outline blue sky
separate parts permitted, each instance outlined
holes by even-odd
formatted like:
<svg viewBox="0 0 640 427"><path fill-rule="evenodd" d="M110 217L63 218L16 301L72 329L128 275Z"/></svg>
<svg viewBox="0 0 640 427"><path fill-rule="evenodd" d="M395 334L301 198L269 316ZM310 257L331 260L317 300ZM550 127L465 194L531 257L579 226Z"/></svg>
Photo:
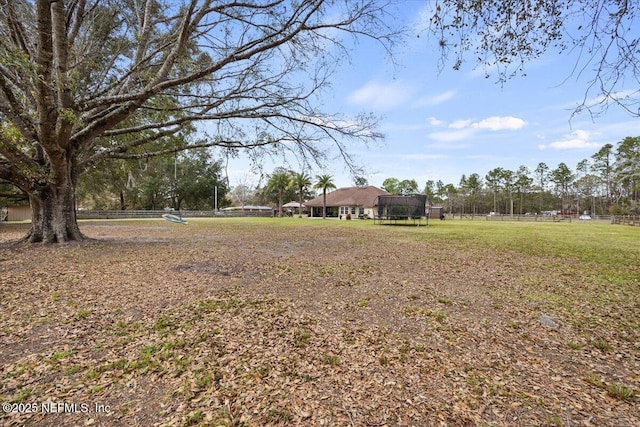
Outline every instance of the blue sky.
<svg viewBox="0 0 640 427"><path fill-rule="evenodd" d="M351 61L340 66L329 91L323 94L323 110L349 116L369 111L380 118L379 131L385 134L385 140L367 147L354 146L350 151L367 172L366 177L371 185L381 186L385 178L415 179L422 190L427 180L458 184L462 174L478 173L482 177L496 166L516 171L521 164L533 169L542 161L553 169L562 161L573 169L579 161L589 158L605 143L615 144L627 136L640 136L640 118L634 118L620 108L611 106L604 114L594 118L587 114L572 116L573 109L584 99L589 75L579 76L572 72L577 58L551 51L543 57L525 65L526 76L517 76L502 85L498 84L496 72L486 78L484 69L474 69L474 62L465 62L459 71L452 70L450 62L440 72L438 68L439 53L433 42L423 32L420 37L408 37L405 44L394 50L395 66L388 60L379 45L370 41L361 41L351 54ZM400 2L398 18L417 31L424 27L425 0ZM231 186L258 181L245 158L230 162L228 171ZM333 175L338 187L353 185L353 181L343 164L338 163L308 171L313 176L325 172ZM280 164L276 162L263 167L266 174Z"/></svg>

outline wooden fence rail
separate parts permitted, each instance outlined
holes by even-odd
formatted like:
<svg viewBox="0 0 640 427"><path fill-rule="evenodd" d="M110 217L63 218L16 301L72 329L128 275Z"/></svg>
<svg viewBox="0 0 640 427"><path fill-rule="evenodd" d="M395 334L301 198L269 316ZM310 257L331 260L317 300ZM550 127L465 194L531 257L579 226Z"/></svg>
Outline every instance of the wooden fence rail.
<svg viewBox="0 0 640 427"><path fill-rule="evenodd" d="M640 226L640 216L638 215L626 215L622 216L612 216L611 219L611 223L614 224L622 224L634 226Z"/></svg>
<svg viewBox="0 0 640 427"><path fill-rule="evenodd" d="M269 217L273 215L272 211L209 211L187 210L177 211L155 210L78 210L76 215L78 219L125 219L148 218L159 218L164 214L168 214L181 215L186 218L205 217L224 217L267 216Z"/></svg>
<svg viewBox="0 0 640 427"><path fill-rule="evenodd" d="M563 216L539 215L505 215L502 214L498 215L485 215L486 220L491 221L512 221L535 222L554 222L565 221L571 222L572 218L569 216L561 217Z"/></svg>

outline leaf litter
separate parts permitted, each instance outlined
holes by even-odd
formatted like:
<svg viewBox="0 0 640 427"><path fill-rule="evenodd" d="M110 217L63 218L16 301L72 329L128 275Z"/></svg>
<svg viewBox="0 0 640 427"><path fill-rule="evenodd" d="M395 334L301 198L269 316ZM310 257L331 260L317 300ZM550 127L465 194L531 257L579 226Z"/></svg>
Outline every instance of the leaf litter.
<svg viewBox="0 0 640 427"><path fill-rule="evenodd" d="M456 243L445 250L386 228L313 227L308 230L219 222L179 229L150 221L134 226L117 223L86 223L82 231L97 239L86 243L57 246L3 245L1 249L0 329L1 399L4 404L40 404L39 412L0 414L2 425L72 426L76 425L189 426L298 426L588 425L640 425L639 401L640 364L637 300L621 298L616 307L596 301L615 298L572 285L569 274L578 277L584 265L560 266L560 262L521 254L491 254ZM43 413L43 406L62 401L61 412ZM542 324L540 319L555 321L553 329Z"/></svg>

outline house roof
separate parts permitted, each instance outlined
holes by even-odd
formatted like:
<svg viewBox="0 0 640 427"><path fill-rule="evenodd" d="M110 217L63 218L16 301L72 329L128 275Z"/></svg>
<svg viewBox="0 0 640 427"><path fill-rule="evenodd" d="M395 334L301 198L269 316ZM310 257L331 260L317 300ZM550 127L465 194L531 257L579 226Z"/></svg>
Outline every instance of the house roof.
<svg viewBox="0 0 640 427"><path fill-rule="evenodd" d="M387 195L391 194L374 186L366 186L364 187L348 187L340 188L326 194L326 207L353 206L373 207L379 195ZM323 197L322 195L314 199L310 200L304 204L308 207L323 207Z"/></svg>
<svg viewBox="0 0 640 427"><path fill-rule="evenodd" d="M273 210L273 208L268 206L267 206L245 205L243 206L236 206L224 208L221 210L226 211L236 211L238 210L251 211L255 210L260 211L264 211Z"/></svg>
<svg viewBox="0 0 640 427"><path fill-rule="evenodd" d="M287 203L282 206L284 208L299 208L300 206L305 207L306 205L304 204L300 205L300 203L295 201L290 201L292 202Z"/></svg>

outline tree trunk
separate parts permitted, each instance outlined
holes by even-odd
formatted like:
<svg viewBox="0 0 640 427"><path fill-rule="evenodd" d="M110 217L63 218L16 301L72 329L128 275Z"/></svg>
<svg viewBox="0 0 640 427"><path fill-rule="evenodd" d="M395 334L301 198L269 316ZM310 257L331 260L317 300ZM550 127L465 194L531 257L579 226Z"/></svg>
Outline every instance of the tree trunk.
<svg viewBox="0 0 640 427"><path fill-rule="evenodd" d="M523 214L523 208L524 194L522 193L520 193L520 209L519 213L521 217Z"/></svg>
<svg viewBox="0 0 640 427"><path fill-rule="evenodd" d="M57 187L52 184L42 186L30 196L32 215L31 229L24 239L31 243L61 243L71 241L79 241L85 238L79 229L76 218L75 203L75 186L68 181L65 185Z"/></svg>
<svg viewBox="0 0 640 427"><path fill-rule="evenodd" d="M303 197L303 193L302 189L300 193L299 206L299 210L298 217L301 218L302 218L302 211Z"/></svg>
<svg viewBox="0 0 640 427"><path fill-rule="evenodd" d="M326 219L326 189L323 189L323 219Z"/></svg>

